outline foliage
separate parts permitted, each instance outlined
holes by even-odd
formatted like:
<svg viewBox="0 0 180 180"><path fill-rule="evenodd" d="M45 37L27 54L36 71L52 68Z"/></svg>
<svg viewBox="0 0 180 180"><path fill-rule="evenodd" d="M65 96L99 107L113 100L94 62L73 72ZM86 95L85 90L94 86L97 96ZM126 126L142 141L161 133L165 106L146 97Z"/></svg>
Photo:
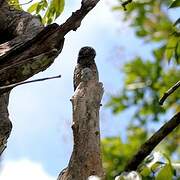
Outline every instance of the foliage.
<svg viewBox="0 0 180 180"><path fill-rule="evenodd" d="M144 142L147 136L147 133L140 128L136 127L135 129L129 129L128 132L128 138L126 142L124 144L120 138L116 137L107 138L102 141L102 148L104 163L104 167L107 174L106 179L110 180L113 179L123 171L123 167L127 162L128 160L134 153L139 147L141 144L143 140ZM171 163L171 161L167 155L161 152L156 152L155 150L155 152L148 156L139 167L137 171L140 176L141 176L143 180L151 180L153 179L158 180L162 180L166 179L169 180L176 179L180 178L180 173L178 168L176 167L180 167L180 163Z"/></svg>
<svg viewBox="0 0 180 180"><path fill-rule="evenodd" d="M142 165L138 170L144 180L149 179L161 180L166 179L170 180L174 179L178 179L180 176L177 169L176 169L175 165L171 163L171 161L166 154L165 154L158 152L154 152L146 158L142 164Z"/></svg>
<svg viewBox="0 0 180 180"><path fill-rule="evenodd" d="M146 141L145 140L147 137L147 132L138 127L132 127L127 129L127 139L125 143L119 138L121 137L110 137L102 140L102 152L103 156L104 164L105 171L107 176L106 179L110 180L114 178L113 177L117 176L119 173L123 171L124 166L128 160L140 146L142 141ZM133 135L136 134L136 136Z"/></svg>
<svg viewBox="0 0 180 180"><path fill-rule="evenodd" d="M180 98L180 94L175 92L172 96L168 98L167 102L164 107L160 106L158 102L159 99L167 89L177 82L180 76L180 71L179 71L173 67L169 68L167 67L166 71L162 70L166 63L164 61L158 60L157 55L154 55L156 59L155 61L144 60L139 57L131 61L124 65L124 72L126 73L125 80L125 85L123 89L119 94L111 96L111 98L108 104L112 109L115 114L117 114L124 110L136 107L136 111L134 114L133 119L137 121L142 125L146 125L147 122L154 121L159 121L162 114L163 114L167 111L165 109L171 108L177 111L179 110L178 102L178 98Z"/></svg>
<svg viewBox="0 0 180 180"><path fill-rule="evenodd" d="M180 6L180 1L178 0L174 0L171 4L169 8L176 8Z"/></svg>
<svg viewBox="0 0 180 180"><path fill-rule="evenodd" d="M53 0L49 1L45 0L41 0L32 4L31 4L27 10L28 12L33 14L39 17L41 20L43 24L49 24L53 22L56 18L58 18L63 11L65 2L64 0ZM18 9L22 9L24 5L25 5L32 2L30 0L28 3L22 4L19 3L19 0L9 0L9 3L13 5L14 5L14 7Z"/></svg>
<svg viewBox="0 0 180 180"><path fill-rule="evenodd" d="M115 176L122 171L124 166L130 158L149 135L153 133L149 127L155 126L158 130L156 123L162 121L162 119L167 120L166 117L167 112L180 112L179 100L180 96L180 91L178 90L167 99L163 107L159 105L159 98L173 85L178 81L179 81L180 73L178 65L180 58L180 28L179 30L180 19L176 20L169 16L168 11L170 7L174 10L179 7L179 0L172 1L168 0L134 0L126 4L126 12L122 6L123 1L119 1L119 6L112 8L115 10L124 11L124 21L130 21L130 26L135 32L137 38L142 39L147 43L152 45L152 58L149 59L138 56L124 64L123 71L125 75L124 82L124 87L116 94L111 96L107 105L112 111L116 115L126 110L134 113L129 122L127 133L127 140L124 142L118 137L105 138L102 142L103 158L108 180L114 179ZM153 168L157 169L155 173L144 165L140 172L144 179L165 179L164 177L171 179L176 178L172 170L170 162L170 161L165 160L161 163L155 163ZM179 157L180 153L180 148L178 145L180 142L180 128L178 128L170 135L156 148L164 153L170 158L172 154L176 157ZM145 133L140 138L138 132ZM129 130L131 130L131 135L129 135ZM129 137L134 137L130 139ZM145 176L142 172L146 174Z"/></svg>
<svg viewBox="0 0 180 180"><path fill-rule="evenodd" d="M170 51L170 49L176 51L173 53L171 52L166 53L169 55L165 58L169 60L169 59L174 57L178 62L179 60L179 53L180 55L179 46L180 34L179 29L176 25L180 24L179 23L177 24L172 21L168 15L167 12L168 7L171 2L170 0L156 0L158 1L152 0L144 0L142 1L138 0L128 4L127 7L127 12L125 13L124 20L131 20L131 25L135 31L137 36L146 40L146 41L155 42L160 42ZM170 6L170 8L174 8L179 6L179 0L175 1L174 0ZM114 8L116 10L121 10L122 6L121 5Z"/></svg>
<svg viewBox="0 0 180 180"><path fill-rule="evenodd" d="M13 5L16 9L22 9L21 4L20 6L19 0L8 0L9 4Z"/></svg>

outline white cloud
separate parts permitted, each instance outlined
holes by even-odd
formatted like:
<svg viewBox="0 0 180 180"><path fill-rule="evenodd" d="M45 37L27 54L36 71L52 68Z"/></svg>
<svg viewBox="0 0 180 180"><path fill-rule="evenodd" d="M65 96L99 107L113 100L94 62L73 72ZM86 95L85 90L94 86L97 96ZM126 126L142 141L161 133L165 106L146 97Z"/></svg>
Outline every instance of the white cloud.
<svg viewBox="0 0 180 180"><path fill-rule="evenodd" d="M9 161L4 164L0 173L0 179L3 180L13 180L11 179L18 180L33 180L37 179L42 180L53 180L57 178L51 176L46 173L40 164L24 159L25 160L13 161Z"/></svg>

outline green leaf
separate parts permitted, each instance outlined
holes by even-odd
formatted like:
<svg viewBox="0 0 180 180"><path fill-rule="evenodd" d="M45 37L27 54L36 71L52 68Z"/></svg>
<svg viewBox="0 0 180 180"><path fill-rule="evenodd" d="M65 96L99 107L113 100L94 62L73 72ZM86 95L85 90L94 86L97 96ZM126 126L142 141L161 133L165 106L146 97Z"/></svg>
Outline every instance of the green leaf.
<svg viewBox="0 0 180 180"><path fill-rule="evenodd" d="M56 14L56 18L61 14L64 8L64 4L65 6L64 0L53 0L53 3L55 8Z"/></svg>
<svg viewBox="0 0 180 180"><path fill-rule="evenodd" d="M163 58L165 48L164 44L163 46L157 49L156 48L153 52L154 57L155 55L156 60L162 60Z"/></svg>
<svg viewBox="0 0 180 180"><path fill-rule="evenodd" d="M169 62L172 57L174 53L176 46L178 42L178 38L177 38L174 36L172 36L169 40L166 46L166 48L165 55L167 60L168 60Z"/></svg>
<svg viewBox="0 0 180 180"><path fill-rule="evenodd" d="M43 23L45 24L49 24L57 18L61 14L64 9L64 0L52 0L50 3L50 4L43 18Z"/></svg>
<svg viewBox="0 0 180 180"><path fill-rule="evenodd" d="M39 14L42 9L42 3L40 3L42 2L38 3L36 10L36 14Z"/></svg>
<svg viewBox="0 0 180 180"><path fill-rule="evenodd" d="M180 42L178 43L177 44L175 50L175 57L177 64L179 64L180 58Z"/></svg>
<svg viewBox="0 0 180 180"><path fill-rule="evenodd" d="M174 50L172 49L166 49L165 54L166 58L168 61L169 62L173 55Z"/></svg>
<svg viewBox="0 0 180 180"><path fill-rule="evenodd" d="M22 8L19 2L19 0L8 0L8 3L14 7L19 10L22 10Z"/></svg>
<svg viewBox="0 0 180 180"><path fill-rule="evenodd" d="M166 159L170 168L171 168L172 173L173 172L173 168L171 163L171 159L170 158L167 154L163 153L163 155Z"/></svg>
<svg viewBox="0 0 180 180"><path fill-rule="evenodd" d="M35 11L36 11L37 8L39 3L35 3L31 5L27 10L30 14L31 13Z"/></svg>
<svg viewBox="0 0 180 180"><path fill-rule="evenodd" d="M143 177L149 176L151 173L152 172L151 169L146 166L144 167L143 168L140 173Z"/></svg>
<svg viewBox="0 0 180 180"><path fill-rule="evenodd" d="M169 7L170 8L175 8L180 7L180 0L174 0Z"/></svg>
<svg viewBox="0 0 180 180"><path fill-rule="evenodd" d="M166 164L160 171L157 176L156 179L157 180L172 180L173 174L170 164Z"/></svg>
<svg viewBox="0 0 180 180"><path fill-rule="evenodd" d="M45 24L49 24L53 22L51 21L53 21L62 13L64 9L65 1L63 0L51 0L48 4L47 0L42 0L39 2L35 3L29 7L27 11L31 13L34 12L35 12L35 14L41 17L42 14L44 14L43 18L42 16L42 22Z"/></svg>

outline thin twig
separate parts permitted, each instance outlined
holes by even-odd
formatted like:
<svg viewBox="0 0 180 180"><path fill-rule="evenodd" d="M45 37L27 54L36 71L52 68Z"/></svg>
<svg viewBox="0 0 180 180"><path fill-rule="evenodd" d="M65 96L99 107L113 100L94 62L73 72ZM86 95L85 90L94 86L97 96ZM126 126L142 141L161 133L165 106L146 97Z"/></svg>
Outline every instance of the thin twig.
<svg viewBox="0 0 180 180"><path fill-rule="evenodd" d="M5 86L0 87L0 91L3 90L9 90L17 86L30 83L43 81L48 80L54 79L57 78L61 78L61 75L59 75L57 76L50 77L44 78L43 78L32 80L21 82L13 84L12 84Z"/></svg>
<svg viewBox="0 0 180 180"><path fill-rule="evenodd" d="M32 2L33 2L33 0L29 0L31 1L25 3L19 4L21 6L29 4Z"/></svg>
<svg viewBox="0 0 180 180"><path fill-rule="evenodd" d="M174 85L166 92L164 94L160 100L159 99L159 104L162 105L163 105L164 102L167 98L169 96L180 87L180 81L179 81Z"/></svg>
<svg viewBox="0 0 180 180"><path fill-rule="evenodd" d="M32 2L34 1L32 0L29 1L21 4L15 3L10 3L10 5L15 6L17 5L20 6L26 5L31 3Z"/></svg>
<svg viewBox="0 0 180 180"><path fill-rule="evenodd" d="M141 146L139 150L128 163L123 170L128 172L130 171L137 170L137 169L140 164L152 151L161 141L177 127L180 125L180 112L179 112L176 114L166 123L156 132Z"/></svg>

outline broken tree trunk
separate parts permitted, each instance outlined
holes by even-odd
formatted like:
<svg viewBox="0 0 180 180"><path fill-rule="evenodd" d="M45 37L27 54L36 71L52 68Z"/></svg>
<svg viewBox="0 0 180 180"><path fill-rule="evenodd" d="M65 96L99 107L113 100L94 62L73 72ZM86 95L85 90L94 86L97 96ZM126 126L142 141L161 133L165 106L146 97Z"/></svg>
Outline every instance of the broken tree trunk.
<svg viewBox="0 0 180 180"><path fill-rule="evenodd" d="M58 180L87 180L89 176L95 175L100 177L103 179L104 175L102 165L101 155L100 142L99 116L99 112L101 100L102 99L103 91L102 83L100 83L96 80L91 80L87 82L81 82L77 88L71 100L73 108L73 121L72 125L74 140L74 145L73 150L69 164L67 168L60 173Z"/></svg>

